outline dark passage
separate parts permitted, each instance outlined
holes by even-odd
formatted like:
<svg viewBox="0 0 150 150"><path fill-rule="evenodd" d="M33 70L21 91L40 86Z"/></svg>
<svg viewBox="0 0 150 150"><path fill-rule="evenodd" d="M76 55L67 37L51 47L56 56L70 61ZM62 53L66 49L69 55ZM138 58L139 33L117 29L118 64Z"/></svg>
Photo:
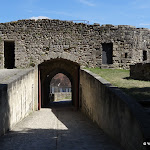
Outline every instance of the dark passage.
<svg viewBox="0 0 150 150"><path fill-rule="evenodd" d="M14 41L4 41L4 56L5 60L4 63L4 67L8 69L13 69L15 66L15 55L14 51L15 47Z"/></svg>
<svg viewBox="0 0 150 150"><path fill-rule="evenodd" d="M102 64L113 64L112 58L113 44L111 43L103 43L102 46L103 50L102 51Z"/></svg>
<svg viewBox="0 0 150 150"><path fill-rule="evenodd" d="M72 104L72 105L76 107L77 109L79 106L79 72L80 66L76 63L63 59L53 59L51 60L46 61L39 65L39 86L41 89L41 91L39 87L39 107L41 103L41 106L44 108L49 107L50 102L54 103L52 104L58 104L61 100L61 104L63 103L64 105L64 101L67 101L67 104L70 100ZM54 81L56 82L51 82L53 78L57 79L59 79ZM67 80L62 75L64 75L69 79Z"/></svg>

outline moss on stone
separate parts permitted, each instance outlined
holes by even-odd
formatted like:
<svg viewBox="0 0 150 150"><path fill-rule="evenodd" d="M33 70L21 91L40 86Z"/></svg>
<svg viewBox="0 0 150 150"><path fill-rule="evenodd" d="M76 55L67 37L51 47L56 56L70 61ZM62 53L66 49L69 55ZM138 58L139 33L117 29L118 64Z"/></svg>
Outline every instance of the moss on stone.
<svg viewBox="0 0 150 150"><path fill-rule="evenodd" d="M29 65L29 66L34 67L35 67L35 63L31 62Z"/></svg>

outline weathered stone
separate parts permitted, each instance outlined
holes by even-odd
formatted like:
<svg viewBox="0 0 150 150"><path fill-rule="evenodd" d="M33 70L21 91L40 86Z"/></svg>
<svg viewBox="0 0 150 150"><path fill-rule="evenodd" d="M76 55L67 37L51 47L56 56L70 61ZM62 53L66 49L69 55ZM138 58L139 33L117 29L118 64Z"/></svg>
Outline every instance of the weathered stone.
<svg viewBox="0 0 150 150"><path fill-rule="evenodd" d="M142 80L146 80L150 81L150 63L138 63L134 65L130 65L130 77L134 79Z"/></svg>
<svg viewBox="0 0 150 150"><path fill-rule="evenodd" d="M73 54L77 57L73 59L69 56L65 56L68 60L70 59L75 60L83 59L77 62L82 66L87 66L101 67L102 65L99 60L103 60L101 55L103 50L102 45L104 43L113 43L113 52L114 56L112 56L113 63L112 67L120 68L120 66L124 68L129 68L129 64L141 62L143 61L143 50L147 51L147 59L150 55L150 30L137 28L130 26L123 25L119 26L107 25L103 25L101 26L97 24L92 25L88 25L79 23L75 23L66 21L44 19L36 21L34 20L20 20L15 22L5 23L0 23L0 51L2 59L0 59L0 64L1 68L4 68L4 41L13 40L15 44L15 68L27 68L30 63L29 56L34 54L34 63L37 65L49 58L59 58L64 57L62 53L67 52L66 55ZM130 57L125 58L124 52ZM127 61L120 62L123 59L127 59ZM95 50L99 51L99 53L94 53ZM87 53L89 57L84 57ZM20 61L24 59L26 57L25 61ZM55 54L50 53L55 51ZM56 55L56 53L61 53L61 54ZM96 56L92 57L93 53ZM90 58L94 59L92 62Z"/></svg>
<svg viewBox="0 0 150 150"><path fill-rule="evenodd" d="M149 128L150 121L149 117L140 105L133 99L121 91L121 90L114 86L110 84L110 83L99 76L87 70L80 69L80 98L82 106L81 110L87 115L103 129L106 133L123 146L125 150L147 150L145 146L143 146L143 141L149 140L150 135Z"/></svg>

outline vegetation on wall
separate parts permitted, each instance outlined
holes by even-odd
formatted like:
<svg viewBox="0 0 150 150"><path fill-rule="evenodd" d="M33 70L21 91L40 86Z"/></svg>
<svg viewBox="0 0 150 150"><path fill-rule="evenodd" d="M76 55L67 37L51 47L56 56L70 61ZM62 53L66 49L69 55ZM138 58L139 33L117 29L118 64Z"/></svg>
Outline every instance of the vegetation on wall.
<svg viewBox="0 0 150 150"><path fill-rule="evenodd" d="M29 58L30 60L29 66L31 67L35 67L35 64L32 57Z"/></svg>
<svg viewBox="0 0 150 150"><path fill-rule="evenodd" d="M35 63L31 62L29 65L32 67L35 67Z"/></svg>

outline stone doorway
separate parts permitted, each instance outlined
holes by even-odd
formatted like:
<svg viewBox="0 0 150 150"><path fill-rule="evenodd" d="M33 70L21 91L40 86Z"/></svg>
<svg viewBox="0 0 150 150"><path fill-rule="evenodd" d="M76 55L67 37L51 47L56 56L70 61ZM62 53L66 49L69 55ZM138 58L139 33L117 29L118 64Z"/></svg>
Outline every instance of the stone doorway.
<svg viewBox="0 0 150 150"><path fill-rule="evenodd" d="M102 51L102 64L113 64L112 56L113 52L113 43L103 43L102 46L103 50Z"/></svg>
<svg viewBox="0 0 150 150"><path fill-rule="evenodd" d="M4 41L4 68L11 69L13 69L15 66L15 45L14 41Z"/></svg>
<svg viewBox="0 0 150 150"><path fill-rule="evenodd" d="M39 70L39 109L42 107L46 107L48 106L50 101L49 96L50 90L50 86L49 86L51 81L53 77L59 73L61 73L65 75L69 78L70 81L72 86L71 85L72 93L72 105L76 107L77 109L79 106L79 72L80 68L79 64L76 63L69 60L58 58L56 59L54 59L46 61L40 64L38 68Z"/></svg>

